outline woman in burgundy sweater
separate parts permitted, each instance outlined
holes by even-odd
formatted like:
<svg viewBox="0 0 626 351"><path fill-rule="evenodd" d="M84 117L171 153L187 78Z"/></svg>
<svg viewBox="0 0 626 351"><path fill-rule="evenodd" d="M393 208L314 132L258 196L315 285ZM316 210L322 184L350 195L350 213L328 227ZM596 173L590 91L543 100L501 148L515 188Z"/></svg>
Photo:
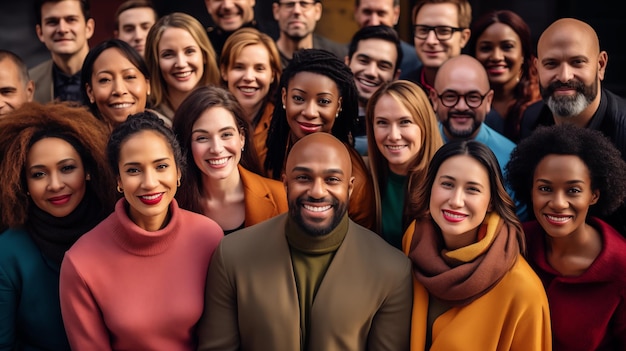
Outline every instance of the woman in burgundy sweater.
<svg viewBox="0 0 626 351"><path fill-rule="evenodd" d="M602 219L618 207L626 195L626 165L612 142L598 131L566 125L538 129L530 136L522 140L512 154L507 168L509 180L512 188L522 201L532 206L535 220L524 224L529 261L543 282L550 305L554 347L554 351L603 350L626 350L626 238Z"/></svg>

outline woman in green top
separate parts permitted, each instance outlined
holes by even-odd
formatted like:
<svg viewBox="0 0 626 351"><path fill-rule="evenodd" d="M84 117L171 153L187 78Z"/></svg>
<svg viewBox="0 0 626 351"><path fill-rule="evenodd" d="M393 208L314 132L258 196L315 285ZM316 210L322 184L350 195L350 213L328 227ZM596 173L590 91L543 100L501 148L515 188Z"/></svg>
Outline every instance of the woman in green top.
<svg viewBox="0 0 626 351"><path fill-rule="evenodd" d="M405 199L405 194L413 194L412 189L423 181L428 164L435 153L443 144L438 128L436 117L426 94L414 83L402 79L382 85L372 96L367 106L366 117L369 162L375 190L377 232L390 244L401 250L402 237L407 224L405 218L405 204L408 200L419 201L419 199Z"/></svg>

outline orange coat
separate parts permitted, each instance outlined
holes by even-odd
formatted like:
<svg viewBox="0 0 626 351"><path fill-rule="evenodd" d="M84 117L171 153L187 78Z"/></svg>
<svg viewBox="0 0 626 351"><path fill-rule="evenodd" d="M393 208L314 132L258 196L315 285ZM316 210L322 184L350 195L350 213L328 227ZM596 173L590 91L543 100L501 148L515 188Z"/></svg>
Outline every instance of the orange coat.
<svg viewBox="0 0 626 351"><path fill-rule="evenodd" d="M374 189L371 175L361 156L355 148L349 145L345 145L351 157L352 165L352 174L355 178L353 190L349 200L348 212L351 219L355 222L373 231L375 230L375 220L376 218Z"/></svg>
<svg viewBox="0 0 626 351"><path fill-rule="evenodd" d="M247 170L243 167L239 165L238 167L244 188L245 219L244 226L247 227L261 222L282 213L288 211L286 191L282 182L272 179L266 178Z"/></svg>
<svg viewBox="0 0 626 351"><path fill-rule="evenodd" d="M254 130L252 137L253 141L261 166L263 167L266 158L267 152L266 140L267 138L271 120L274 108L274 103L268 102L265 106L262 114Z"/></svg>

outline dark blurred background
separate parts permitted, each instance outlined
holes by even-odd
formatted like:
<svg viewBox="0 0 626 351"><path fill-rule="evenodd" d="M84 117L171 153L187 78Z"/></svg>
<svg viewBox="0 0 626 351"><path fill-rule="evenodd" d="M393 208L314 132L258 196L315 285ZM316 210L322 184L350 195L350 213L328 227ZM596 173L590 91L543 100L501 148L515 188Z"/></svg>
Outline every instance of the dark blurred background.
<svg viewBox="0 0 626 351"><path fill-rule="evenodd" d="M604 82L604 87L626 98L626 46L621 44L624 40L626 32L626 20L622 12L616 9L616 5L608 0L557 0L553 1L533 0L470 0L474 18L483 13L493 9L509 9L515 11L524 18L531 28L535 44L541 32L554 20L564 17L574 17L589 23L597 32L600 39L601 49L608 52L609 60ZM49 58L49 54L35 35L34 0L13 1L9 0L0 0L0 48L12 50L21 56L30 67ZM322 0L324 12L317 28L317 32L339 42L347 43L357 27L352 18L354 0ZM113 30L113 16L117 6L124 0L91 0L92 15L96 21L96 33L90 41L91 45L111 37ZM179 10L192 15L207 27L212 23L202 0L153 0L158 13L162 15ZM256 0L255 12L257 20L264 22L266 27L272 28L270 35L276 37L278 32L271 12L272 0ZM401 0L401 19L397 29L403 39L412 43L410 14L413 0Z"/></svg>

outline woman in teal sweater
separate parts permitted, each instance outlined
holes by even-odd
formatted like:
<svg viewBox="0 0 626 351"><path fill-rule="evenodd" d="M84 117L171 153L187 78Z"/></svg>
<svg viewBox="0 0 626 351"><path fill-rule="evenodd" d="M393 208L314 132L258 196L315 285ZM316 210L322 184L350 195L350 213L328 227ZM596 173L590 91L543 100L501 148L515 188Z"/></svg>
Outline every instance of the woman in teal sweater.
<svg viewBox="0 0 626 351"><path fill-rule="evenodd" d="M413 187L420 184L424 179L427 167L432 157L443 143L438 129L436 117L426 94L412 82L400 80L392 82L380 87L371 97L366 110L366 122L369 162L375 190L377 231L385 240L396 248L401 249L402 236L406 228L405 207L405 194L413 194Z"/></svg>
<svg viewBox="0 0 626 351"><path fill-rule="evenodd" d="M70 350L61 316L59 297L59 269L65 251L83 234L95 226L112 210L114 201L114 179L106 164L104 155L108 132L105 126L84 109L62 104L42 105L30 102L0 121L0 153L3 157L0 163L0 183L5 188L0 203L2 222L10 228L0 235L0 350Z"/></svg>

